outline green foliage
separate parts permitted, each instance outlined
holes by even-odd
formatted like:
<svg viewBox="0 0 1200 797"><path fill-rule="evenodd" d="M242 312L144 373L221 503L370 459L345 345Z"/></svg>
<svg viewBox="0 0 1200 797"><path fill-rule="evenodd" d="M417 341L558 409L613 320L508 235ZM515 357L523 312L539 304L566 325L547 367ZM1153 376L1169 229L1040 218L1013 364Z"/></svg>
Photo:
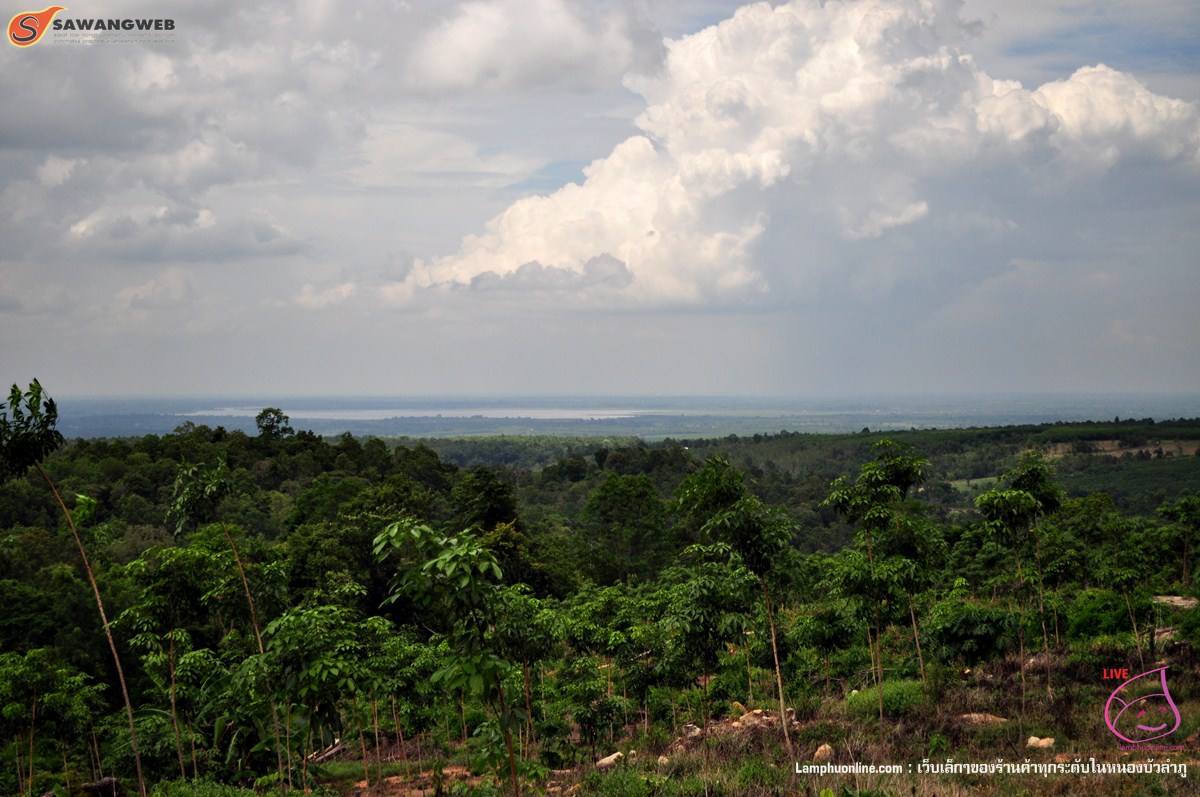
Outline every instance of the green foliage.
<svg viewBox="0 0 1200 797"><path fill-rule="evenodd" d="M774 794L784 794L789 792L792 780L791 774L787 769L772 764L760 759L756 759L744 763L737 772L736 785L736 793L743 795Z"/></svg>
<svg viewBox="0 0 1200 797"><path fill-rule="evenodd" d="M705 674L713 673L717 665L718 654L724 650L726 645L741 640L746 626L746 619L756 581L746 568L719 561L701 561L686 570L687 580L675 588L671 603L672 609L665 619L665 625L679 651L678 661L691 663ZM719 556L718 547L696 546L688 551L698 557Z"/></svg>
<svg viewBox="0 0 1200 797"><path fill-rule="evenodd" d="M926 706L926 697L924 688L921 682L913 680L891 680L883 683L883 709L886 716L899 718L917 713ZM872 686L846 697L845 703L847 711L850 715L862 719L874 716L878 702L877 687Z"/></svg>
<svg viewBox="0 0 1200 797"><path fill-rule="evenodd" d="M150 793L152 797L253 797L257 793L252 790L241 788L209 780L202 779L197 781L185 780L164 781L155 785Z"/></svg>
<svg viewBox="0 0 1200 797"><path fill-rule="evenodd" d="M725 714L732 700L763 707L782 690L804 723L804 740L830 720L828 696L858 682L882 653L888 676L881 694L869 688L833 711L837 741L855 739L882 694L886 707L931 755L992 743L981 733L965 742L925 711L934 695L940 708L966 703L1013 716L1009 653L1045 619L1050 645L1069 640L1068 667L1054 670L1055 694L1072 696L1101 667L1138 661L1130 613L1144 634L1154 594L1189 594L1196 497L1160 480L1136 487L1158 518L1139 518L1105 494L1062 499L1047 459L1020 457L1031 441L1104 439L1115 430L1082 426L898 433L894 444L869 435L819 437L789 434L678 443L501 439L389 443L286 433L259 437L196 426L123 441L85 440L40 452L47 472L76 500L70 512L95 558L97 585L119 610L116 645L138 654L129 678L148 775L161 794L241 795L212 781L170 782L182 769L275 789L275 750L283 747L299 792L307 753L340 735L355 749L362 730L373 783L375 723L388 756L469 755L471 768L527 783L617 747L664 751L682 723ZM113 663L95 643L103 628L88 607L90 586L52 499L23 472L0 486L0 692L32 675L6 672L36 653L35 675L85 678L57 691L88 694L86 722L62 719L50 701L39 712L29 757L26 694L8 694L0 724L0 792L27 792L31 762L35 791L77 784L96 757L106 770L131 778L129 731L116 713ZM677 756L663 773L633 765L585 779L586 793L786 794L794 784L770 764L783 739L765 734L766 753L743 761L738 740L712 743L718 761L702 776L699 752ZM1052 460L1066 480L1144 466L1077 450ZM361 762L346 759L322 772L308 767L308 788L318 794L335 772L341 789L362 778ZM260 653L230 540L240 552L265 636ZM1195 610L1156 618L1195 643L1200 625ZM928 684L894 680L918 668L909 607L919 623ZM793 681L780 690L772 672L776 651ZM28 424L30 395L21 392L18 406ZM892 726L866 730L870 747ZM285 736L273 738L272 702ZM917 442L936 465L911 453ZM1178 656L1170 644L1154 655Z"/></svg>
<svg viewBox="0 0 1200 797"><path fill-rule="evenodd" d="M1130 624L1123 598L1119 594L1106 589L1094 588L1080 591L1071 602L1066 630L1067 638L1074 640L1082 640L1119 633L1130 630Z"/></svg>
<svg viewBox="0 0 1200 797"><path fill-rule="evenodd" d="M255 423L260 437L265 440L275 440L293 435L294 431L290 424L290 418L278 408L268 407L258 413L255 419Z"/></svg>
<svg viewBox="0 0 1200 797"><path fill-rule="evenodd" d="M176 536L202 523L210 522L216 519L217 505L230 492L231 486L226 458L221 458L215 468L197 464L180 463L177 473L173 491L173 500L167 512L167 522L173 525Z"/></svg>
<svg viewBox="0 0 1200 797"><path fill-rule="evenodd" d="M24 654L9 652L0 654L0 749L10 749L23 782L30 783L39 771L62 763L58 753L68 745L82 742L87 732L89 718L98 707L100 688L89 683L90 678L58 660L53 650L36 649Z"/></svg>
<svg viewBox="0 0 1200 797"><path fill-rule="evenodd" d="M12 385L6 407L0 404L0 484L24 475L29 468L37 465L64 443L63 435L56 429L57 409L55 402L44 394L40 383L35 379L30 384L27 391L22 392L16 384Z"/></svg>
<svg viewBox="0 0 1200 797"><path fill-rule="evenodd" d="M609 691L608 674L596 658L583 656L572 659L563 668L559 682L565 708L578 728L581 741L594 751L595 746L617 720L622 708L620 699Z"/></svg>
<svg viewBox="0 0 1200 797"><path fill-rule="evenodd" d="M1008 610L976 601L961 595L953 595L939 602L930 613L925 622L927 648L936 661L972 665L995 659L1006 652L1014 632L1015 618Z"/></svg>
<svg viewBox="0 0 1200 797"><path fill-rule="evenodd" d="M659 497L651 479L645 474L624 475L609 471L602 483L588 496L580 516L588 533L581 538L584 544L577 553L585 574L597 583L606 585L625 580L633 576L645 579L654 577L670 560L676 551L673 537L667 533L668 517L667 506Z"/></svg>

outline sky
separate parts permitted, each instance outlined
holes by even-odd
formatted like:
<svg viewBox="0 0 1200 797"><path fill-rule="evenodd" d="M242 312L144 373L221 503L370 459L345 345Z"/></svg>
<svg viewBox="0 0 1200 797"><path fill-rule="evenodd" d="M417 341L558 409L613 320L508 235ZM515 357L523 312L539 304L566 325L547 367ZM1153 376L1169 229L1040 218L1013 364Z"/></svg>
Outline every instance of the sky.
<svg viewBox="0 0 1200 797"><path fill-rule="evenodd" d="M36 376L51 395L641 395L838 396L923 393L1200 392L1200 5L1193 0L808 0L745 5L714 0L267 0L257 3L105 1L59 12L54 20L168 18L174 35L126 42L108 33L91 45L50 30L32 47L0 46L0 379L23 385Z"/></svg>

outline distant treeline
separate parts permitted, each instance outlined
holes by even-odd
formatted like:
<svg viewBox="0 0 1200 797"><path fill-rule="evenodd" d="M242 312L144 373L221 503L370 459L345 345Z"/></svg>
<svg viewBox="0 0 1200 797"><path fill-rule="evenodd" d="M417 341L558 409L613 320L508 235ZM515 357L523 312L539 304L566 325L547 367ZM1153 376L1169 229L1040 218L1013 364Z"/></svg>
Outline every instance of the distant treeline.
<svg viewBox="0 0 1200 797"><path fill-rule="evenodd" d="M1200 643L1200 613L1159 607L1153 595L1193 595L1200 528L1200 420L1134 421L819 435L789 432L654 443L626 437L327 438L293 426L279 409L263 409L253 434L191 422L163 435L63 441L33 391L11 398L0 438L0 603L0 770L0 792L39 794L115 771L127 784L205 778L266 789L312 787L311 754L336 738L356 740L368 782L381 776L367 739L405 738L440 756L462 752L513 791L638 733L642 749L663 750L685 721L699 723L755 703L780 713L785 702L838 746L869 731L893 760L929 754L929 738L945 753L985 750L938 707L978 699L980 686L963 681L965 668L993 667L986 709L1019 719L997 744L1022 744L1026 723L1095 742L1093 675L1099 664L1136 666ZM883 717L911 723L911 750L883 727ZM1170 650L1150 631L1165 618L1176 628ZM1185 668L1171 688L1185 692L1198 686ZM769 755L793 743L783 723ZM1041 650L1036 672L1021 664Z"/></svg>

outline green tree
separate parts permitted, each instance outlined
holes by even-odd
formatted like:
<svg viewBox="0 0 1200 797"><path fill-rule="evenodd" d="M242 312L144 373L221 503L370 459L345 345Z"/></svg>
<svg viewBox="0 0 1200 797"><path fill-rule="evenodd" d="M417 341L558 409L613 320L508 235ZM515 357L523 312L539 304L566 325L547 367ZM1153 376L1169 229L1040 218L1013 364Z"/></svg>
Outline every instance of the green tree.
<svg viewBox="0 0 1200 797"><path fill-rule="evenodd" d="M454 522L458 527L466 529L475 527L489 532L501 523L509 523L520 529L515 492L513 486L500 480L494 471L485 467L477 467L462 475L452 489L451 494L454 511Z"/></svg>
<svg viewBox="0 0 1200 797"><path fill-rule="evenodd" d="M675 552L670 549L672 541L667 532L668 511L665 503L659 498L652 480L646 474L624 475L609 471L603 482L587 497L581 516L584 526L583 542L579 551L580 560L597 583L607 586L635 574L643 578L652 577L671 560Z"/></svg>
<svg viewBox="0 0 1200 797"><path fill-rule="evenodd" d="M520 711L511 707L505 695L504 682L513 665L498 650L491 633L497 619L503 575L494 555L470 529L449 536L441 534L407 516L389 525L375 538L374 553L381 560L394 552L403 552L410 542L421 552L423 562L402 566L393 582L389 602L407 597L447 622L446 634L452 651L451 662L432 677L451 691L465 689L480 697L489 708L503 736L514 795L520 795L517 759L512 736L525 720Z"/></svg>
<svg viewBox="0 0 1200 797"><path fill-rule="evenodd" d="M58 489L42 466L42 461L64 443L64 438L56 428L57 408L53 399L45 395L39 382L35 378L24 393L15 383L12 387L6 407L0 408L0 482L22 476L32 467L38 472L52 492L68 523L87 573L113 659L125 704L131 744L139 785L139 793L145 797L146 788L137 741L133 710L121 662L93 569L73 514L67 507ZM96 503L81 495L76 502L76 511L81 517L90 513Z"/></svg>
<svg viewBox="0 0 1200 797"><path fill-rule="evenodd" d="M1045 613L1045 600L1041 572L1040 541L1036 530L1040 518L1058 511L1065 499L1065 493L1055 479L1054 470L1041 454L1029 453L1024 456L1016 467L1004 474L999 481L1003 486L982 493L976 500L975 504L991 534L1012 551L1016 562L1015 585L1017 601L1025 602L1026 581L1023 564L1031 543L1034 550L1036 583L1038 592L1038 604L1044 648L1049 648ZM1024 720L1026 701L1025 666L1025 623L1019 615L1018 622L1022 716ZM1047 694L1052 694L1051 674L1047 658L1046 673Z"/></svg>
<svg viewBox="0 0 1200 797"><path fill-rule="evenodd" d="M770 582L780 580L790 565L791 551L791 524L782 514L767 507L745 487L742 475L726 460L714 456L708 460L702 470L684 480L677 492L678 505L685 518L701 522L700 533L703 537L724 542L746 568L758 578L769 625L780 709L780 721L786 745L791 752L785 694L779 656L774 602Z"/></svg>
<svg viewBox="0 0 1200 797"><path fill-rule="evenodd" d="M1189 569L1190 551L1193 545L1200 536L1200 489L1192 494L1180 498L1175 501L1162 504L1158 509L1158 513L1176 524L1177 532L1176 537L1182 550L1182 589L1186 591L1190 588L1190 573Z"/></svg>
<svg viewBox="0 0 1200 797"><path fill-rule="evenodd" d="M12 752L17 765L19 780L17 792L34 795L35 767L39 759L38 740L48 738L57 740L69 791L69 770L66 766L67 743L71 740L82 741L83 732L99 705L99 688L88 683L87 676L58 661L50 649L38 648L24 654L0 653L0 738ZM54 761L58 756L47 756L48 761Z"/></svg>
<svg viewBox="0 0 1200 797"><path fill-rule="evenodd" d="M883 719L883 684L884 673L881 639L886 611L896 604L902 581L914 582L918 580L911 566L901 561L890 561L886 550L898 547L895 535L912 533L912 526L900 510L909 490L924 481L929 465L926 458L911 454L907 448L886 439L874 443L875 459L863 465L854 483L843 477L836 480L822 506L832 507L857 527L856 543L866 551L865 572L854 568L842 572L841 583L859 597L864 608L868 607L874 621L874 640L868 640L876 676L880 721ZM914 639L919 652L919 634L913 614ZM854 560L843 560L853 566Z"/></svg>
<svg viewBox="0 0 1200 797"><path fill-rule="evenodd" d="M532 676L534 669L542 662L549 659L560 650L564 633L563 624L557 612L529 593L525 585L502 588L498 596L499 605L494 636L496 646L504 657L521 664L525 704L526 733L531 743L535 743L533 720Z"/></svg>
<svg viewBox="0 0 1200 797"><path fill-rule="evenodd" d="M278 699L290 707L293 720L300 718L304 725L304 746L300 754L306 759L315 740L327 742L343 734L342 703L370 691L373 685L371 671L366 665L371 653L366 641L377 636L351 607L333 604L292 607L266 626L265 634L270 643L266 659L274 676L270 679ZM348 589L360 590L355 584Z"/></svg>
<svg viewBox="0 0 1200 797"><path fill-rule="evenodd" d="M194 526L202 521L216 517L218 504L231 490L226 459L222 457L215 468L207 468L201 465L180 464L174 485L173 498L167 516L175 519L177 534L189 526ZM242 586L259 654L265 656L266 650L253 596L239 550L227 524L221 521L219 525L233 556ZM279 719L274 702L270 705L280 787L286 795L287 781L279 730Z"/></svg>
<svg viewBox="0 0 1200 797"><path fill-rule="evenodd" d="M200 619L199 611L211 582L212 559L205 551L189 547L153 548L126 568L127 575L141 589L135 602L115 622L129 626L136 632L130 644L141 651L145 668L158 687L166 692L169 698L173 733L181 778L187 778L183 745L184 735L181 729L177 678L178 660L192 650L192 636L187 629Z"/></svg>
<svg viewBox="0 0 1200 797"><path fill-rule="evenodd" d="M278 408L268 407L260 411L256 416L255 421L259 436L262 440L273 441L292 436L294 431L290 424L290 418Z"/></svg>
<svg viewBox="0 0 1200 797"><path fill-rule="evenodd" d="M720 654L729 644L742 639L751 603L750 598L756 577L749 569L740 565L727 544L720 543L713 546L692 546L685 553L685 557L696 560L686 569L687 579L676 588L671 610L664 621L674 644L680 648L686 660L701 671L702 695L702 717L706 730L704 741L704 759L706 769L708 764L707 730L709 710L708 687L709 675L716 669ZM785 712L783 719L785 734L788 720Z"/></svg>

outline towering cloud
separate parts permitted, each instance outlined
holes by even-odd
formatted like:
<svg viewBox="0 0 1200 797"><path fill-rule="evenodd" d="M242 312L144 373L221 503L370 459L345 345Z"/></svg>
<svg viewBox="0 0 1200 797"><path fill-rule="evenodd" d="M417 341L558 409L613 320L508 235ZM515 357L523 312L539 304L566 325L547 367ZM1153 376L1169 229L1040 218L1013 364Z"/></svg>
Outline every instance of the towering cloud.
<svg viewBox="0 0 1200 797"><path fill-rule="evenodd" d="M629 76L625 84L644 98L647 106L636 122L641 131L586 168L582 182L515 202L449 256L417 263L406 279L408 289L485 285L539 268L575 274L579 278L520 282L584 301L624 305L688 305L767 300L783 286L810 285L845 258L872 255L871 243L905 231L918 238L967 242L986 230L999 235L1030 235L1011 219L1024 196L1070 210L1070 180L1099 179L1128 160L1197 170L1200 118L1194 105L1153 94L1135 78L1100 65L1083 67L1068 78L1031 89L984 74L967 51L979 25L962 19L954 0L849 0L842 2L795 1L777 6L761 3L740 8L730 19L668 44L665 63L656 74ZM619 262L629 277L618 281L585 279L597 257ZM882 271L904 270L900 261Z"/></svg>

